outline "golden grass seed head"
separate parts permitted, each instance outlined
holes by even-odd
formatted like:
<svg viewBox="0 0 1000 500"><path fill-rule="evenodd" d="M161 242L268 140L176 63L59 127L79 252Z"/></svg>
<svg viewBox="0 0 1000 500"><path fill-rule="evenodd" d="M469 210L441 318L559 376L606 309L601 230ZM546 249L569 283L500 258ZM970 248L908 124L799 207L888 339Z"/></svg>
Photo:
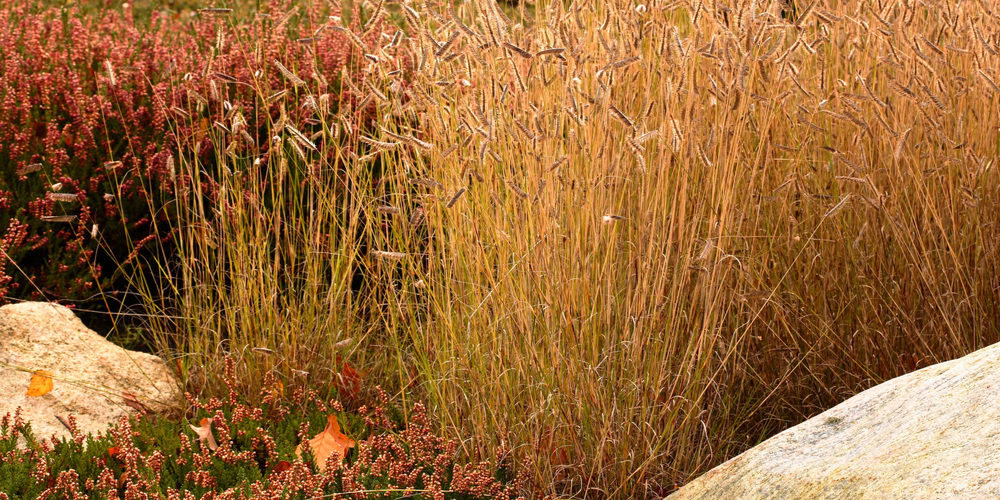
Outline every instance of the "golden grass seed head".
<svg viewBox="0 0 1000 500"><path fill-rule="evenodd" d="M901 133L897 141L893 151L893 158L896 162L900 161L905 146L905 142L912 129L913 128L909 128L902 133Z"/></svg>
<svg viewBox="0 0 1000 500"><path fill-rule="evenodd" d="M610 104L609 109L612 113L612 115L628 127L633 128L635 127L633 121L621 111L616 107Z"/></svg>
<svg viewBox="0 0 1000 500"><path fill-rule="evenodd" d="M43 221L48 222L60 223L67 222L72 222L77 219L77 215L67 215L63 216L42 216L39 218Z"/></svg>
<svg viewBox="0 0 1000 500"><path fill-rule="evenodd" d="M987 83L994 93L1000 93L1000 88L991 77L980 68L977 70L977 74Z"/></svg>
<svg viewBox="0 0 1000 500"><path fill-rule="evenodd" d="M293 86L297 87L305 85L305 81L300 78L293 73L287 68L278 60L273 61L274 65L278 68L281 73Z"/></svg>
<svg viewBox="0 0 1000 500"><path fill-rule="evenodd" d="M509 179L507 182L508 186L514 194L518 197L522 199L526 199L530 196L524 191L515 183L513 179Z"/></svg>
<svg viewBox="0 0 1000 500"><path fill-rule="evenodd" d="M409 183L417 186L435 189L438 189L442 187L441 183L433 179L429 178L417 178L413 179L410 179Z"/></svg>
<svg viewBox="0 0 1000 500"><path fill-rule="evenodd" d="M47 197L51 200L66 203L79 201L79 195L70 193L48 193Z"/></svg>
<svg viewBox="0 0 1000 500"><path fill-rule="evenodd" d="M921 82L920 84L921 88L927 95L938 109L943 112L946 112L947 110L940 98L926 85Z"/></svg>
<svg viewBox="0 0 1000 500"><path fill-rule="evenodd" d="M446 208L452 208L459 200L465 192L466 192L467 188L463 187L452 197L446 205Z"/></svg>
<svg viewBox="0 0 1000 500"><path fill-rule="evenodd" d="M535 57L539 57L547 55L553 55L562 54L567 49L559 47L561 48L551 48L538 51L534 55Z"/></svg>
<svg viewBox="0 0 1000 500"><path fill-rule="evenodd" d="M531 59L533 56L533 54L509 42L503 42L504 47L525 59Z"/></svg>
<svg viewBox="0 0 1000 500"><path fill-rule="evenodd" d="M316 151L318 150L316 144L307 137L290 123L288 123L284 127L292 136L297 142L311 150Z"/></svg>
<svg viewBox="0 0 1000 500"><path fill-rule="evenodd" d="M987 41L984 37L979 27L977 25L973 30L977 38L980 42L986 51L995 56L999 54Z"/></svg>
<svg viewBox="0 0 1000 500"><path fill-rule="evenodd" d="M199 13L208 15L213 16L226 16L232 13L234 9L228 8L202 8L197 10Z"/></svg>
<svg viewBox="0 0 1000 500"><path fill-rule="evenodd" d="M383 259L390 260L401 260L407 257L408 254L403 252L394 252L388 251L372 250L372 254L376 257Z"/></svg>
<svg viewBox="0 0 1000 500"><path fill-rule="evenodd" d="M358 140L369 145L381 150L393 150L402 145L398 142L386 142L380 141L364 136L358 136Z"/></svg>
<svg viewBox="0 0 1000 500"><path fill-rule="evenodd" d="M22 167L17 170L17 175L25 175L29 173L40 171L43 167L42 163L32 163Z"/></svg>
<svg viewBox="0 0 1000 500"><path fill-rule="evenodd" d="M410 226L415 227L421 225L425 220L425 210L421 207L416 208L409 221Z"/></svg>
<svg viewBox="0 0 1000 500"><path fill-rule="evenodd" d="M548 171L552 171L556 169L562 165L567 161L569 157L568 155L564 155L555 161L549 166Z"/></svg>
<svg viewBox="0 0 1000 500"><path fill-rule="evenodd" d="M842 211L846 207L847 203L851 200L853 195L850 193L848 193L843 196L839 202L826 212L823 216L824 219L834 216Z"/></svg>
<svg viewBox="0 0 1000 500"><path fill-rule="evenodd" d="M299 144L299 142L295 140L290 140L286 142L292 147L292 148L300 159L305 162L309 159Z"/></svg>
<svg viewBox="0 0 1000 500"><path fill-rule="evenodd" d="M117 80L115 72L113 67L111 61L106 59L104 62L104 67L108 75L109 81L111 86L113 87L117 86Z"/></svg>

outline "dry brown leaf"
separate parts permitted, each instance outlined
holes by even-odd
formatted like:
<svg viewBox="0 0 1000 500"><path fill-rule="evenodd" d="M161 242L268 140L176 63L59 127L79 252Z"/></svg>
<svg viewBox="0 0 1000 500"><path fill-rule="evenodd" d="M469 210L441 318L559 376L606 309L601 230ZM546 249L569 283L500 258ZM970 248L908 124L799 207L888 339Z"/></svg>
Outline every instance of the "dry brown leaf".
<svg viewBox="0 0 1000 500"><path fill-rule="evenodd" d="M137 396L127 391L123 391L122 394L123 400L126 405L142 413L148 413L150 412L149 408L140 401Z"/></svg>
<svg viewBox="0 0 1000 500"><path fill-rule="evenodd" d="M67 417L61 416L63 415L55 415L56 419L69 431L72 433L73 429Z"/></svg>
<svg viewBox="0 0 1000 500"><path fill-rule="evenodd" d="M219 447L213 436L211 426L213 419L211 418L203 418L200 423L200 427L190 425L191 429L198 435L198 441L201 443L207 442L209 449L214 451Z"/></svg>
<svg viewBox="0 0 1000 500"><path fill-rule="evenodd" d="M349 438L344 434L340 430L339 424L335 416L331 415L328 418L328 423L326 428L309 441L310 447L315 458L317 465L321 471L325 470L327 458L332 454L336 454L340 460L343 460L348 449L355 446L355 441ZM296 456L302 459L302 446L301 443L295 450Z"/></svg>
<svg viewBox="0 0 1000 500"><path fill-rule="evenodd" d="M280 474L280 473L291 469L292 467L291 463L283 460L278 462L275 466L272 471L273 474Z"/></svg>
<svg viewBox="0 0 1000 500"><path fill-rule="evenodd" d="M49 393L53 388L52 373L42 370L37 370L32 377L26 395L30 397L37 397Z"/></svg>
<svg viewBox="0 0 1000 500"><path fill-rule="evenodd" d="M341 362L341 356L337 355L337 362L341 367L340 371L334 374L333 383L337 387L341 399L352 400L358 396L361 390L362 380L365 374L364 372L360 372L352 367L349 362L345 361Z"/></svg>

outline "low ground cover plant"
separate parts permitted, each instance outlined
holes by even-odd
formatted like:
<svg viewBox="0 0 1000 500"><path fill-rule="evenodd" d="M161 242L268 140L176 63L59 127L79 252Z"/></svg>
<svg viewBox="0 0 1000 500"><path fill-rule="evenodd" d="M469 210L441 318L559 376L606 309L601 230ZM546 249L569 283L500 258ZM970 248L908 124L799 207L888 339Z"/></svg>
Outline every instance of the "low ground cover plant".
<svg viewBox="0 0 1000 500"><path fill-rule="evenodd" d="M423 404L410 407L405 418L382 391L376 406L348 414L337 400L323 401L314 390L299 390L287 395L270 379L271 389L263 395L260 406L251 406L233 390L226 398L201 401L191 398L187 418L196 425L141 412L136 418L123 418L102 435L82 435L76 430L73 416L66 418L73 439L46 439L34 435L19 413L5 415L0 423L0 498L57 500L136 498L195 499L292 499L349 497L454 499L517 498L528 477L516 478L509 450L499 449L495 466L489 460L457 465L458 443L438 436ZM225 380L234 388L234 360L228 359Z"/></svg>

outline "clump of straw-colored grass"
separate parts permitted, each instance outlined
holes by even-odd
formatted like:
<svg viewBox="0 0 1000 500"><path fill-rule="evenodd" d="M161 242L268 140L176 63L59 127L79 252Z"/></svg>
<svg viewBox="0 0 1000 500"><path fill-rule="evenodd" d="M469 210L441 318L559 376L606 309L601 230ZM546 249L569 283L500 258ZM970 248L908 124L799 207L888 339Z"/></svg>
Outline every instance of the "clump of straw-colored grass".
<svg viewBox="0 0 1000 500"><path fill-rule="evenodd" d="M267 175L282 190L254 191L265 178L224 178L229 194L193 213L183 254L200 263L183 274L184 316L204 318L193 344L207 353L219 342L231 350L259 346L281 351L288 365L314 374L333 363L327 345L342 337L356 337L370 376L394 380L403 396L418 392L473 456L505 443L536 464L534 493L600 498L656 497L755 443L878 382L998 340L997 174L997 43L982 31L980 5L962 4L941 15L923 4L812 3L791 20L780 2L722 4L608 1L546 2L505 12L494 2L466 2L449 11L389 5L378 14L405 18L405 31L374 40L349 40L366 62L341 79L353 103L321 117L316 138L306 136L299 121L277 128ZM308 93L312 83L277 64L293 92ZM216 248L194 229L214 209ZM275 361L248 361L254 373L276 369Z"/></svg>

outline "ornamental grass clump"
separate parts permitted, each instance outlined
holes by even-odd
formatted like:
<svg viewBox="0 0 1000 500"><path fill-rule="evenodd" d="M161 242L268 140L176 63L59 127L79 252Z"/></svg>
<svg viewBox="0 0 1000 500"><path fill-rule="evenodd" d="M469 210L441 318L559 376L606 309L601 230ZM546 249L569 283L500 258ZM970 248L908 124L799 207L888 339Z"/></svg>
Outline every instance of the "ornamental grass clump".
<svg viewBox="0 0 1000 500"><path fill-rule="evenodd" d="M340 81L358 103L272 127L268 176L298 180L278 199L237 177L206 212L230 214L202 235L190 230L183 297L191 327L182 337L200 365L213 366L214 353L263 348L284 352L282 375L292 380L295 370L340 376L331 345L351 337L357 343L344 357L408 397L418 394L462 442L470 455L505 442L535 463L535 493L596 498L655 498L771 435L885 379L1000 341L1000 228L998 200L998 39L985 6L974 3L936 7L917 3L813 5L796 13L781 2L601 2L544 2L507 11L491 1L387 6L406 28L376 40L349 41L359 63ZM301 91L314 84L290 66L284 84ZM307 118L329 124L317 138L303 130ZM262 360L245 368L258 375L272 368ZM364 12L375 18L386 15L380 2ZM244 163L224 161L236 173Z"/></svg>

